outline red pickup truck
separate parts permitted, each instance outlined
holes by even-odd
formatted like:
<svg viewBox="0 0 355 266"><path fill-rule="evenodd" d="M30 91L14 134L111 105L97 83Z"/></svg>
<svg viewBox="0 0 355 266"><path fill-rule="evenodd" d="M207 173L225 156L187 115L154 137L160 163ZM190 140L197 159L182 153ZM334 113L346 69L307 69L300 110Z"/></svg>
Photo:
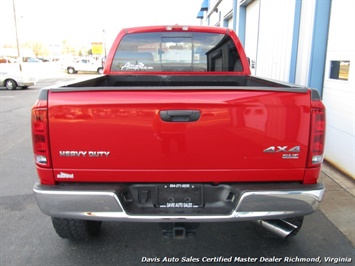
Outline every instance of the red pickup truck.
<svg viewBox="0 0 355 266"><path fill-rule="evenodd" d="M183 237L192 233L193 225L201 222L254 221L284 238L295 235L301 227L304 216L313 213L321 201L324 190L323 184L318 182L323 155L325 128L325 110L317 90L258 77L251 76L247 58L235 33L231 29L196 26L175 26L134 27L122 30L118 35L108 55L103 76L76 83L42 89L32 111L33 149L39 180L34 187L35 198L42 212L52 217L54 228L60 237L71 239L87 239L99 233L102 221L151 222L166 224L164 233L177 237Z"/></svg>

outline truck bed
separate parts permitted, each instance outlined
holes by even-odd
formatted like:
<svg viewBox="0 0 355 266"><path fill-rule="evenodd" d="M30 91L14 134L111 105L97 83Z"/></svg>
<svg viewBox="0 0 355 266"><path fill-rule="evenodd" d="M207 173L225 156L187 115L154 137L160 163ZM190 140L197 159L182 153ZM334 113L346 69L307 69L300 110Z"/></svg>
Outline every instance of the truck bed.
<svg viewBox="0 0 355 266"><path fill-rule="evenodd" d="M129 75L125 74L117 75L105 75L82 81L68 84L58 88L63 89L78 89L82 88L87 89L94 89L98 90L107 89L106 87L114 87L115 90L126 87L139 87L139 90L143 90L147 87L154 87L158 90L160 88L166 89L171 87L180 86L179 90L184 89L185 86L189 91L190 87L197 87L194 89L210 89L216 86L224 87L223 89L253 90L258 89L263 90L280 91L303 92L303 93L309 90L305 87L299 86L294 84L266 79L254 76L243 76L236 73L233 75L214 75L202 73L198 73L193 75L185 75L181 74L177 75L147 75L140 73L137 75Z"/></svg>

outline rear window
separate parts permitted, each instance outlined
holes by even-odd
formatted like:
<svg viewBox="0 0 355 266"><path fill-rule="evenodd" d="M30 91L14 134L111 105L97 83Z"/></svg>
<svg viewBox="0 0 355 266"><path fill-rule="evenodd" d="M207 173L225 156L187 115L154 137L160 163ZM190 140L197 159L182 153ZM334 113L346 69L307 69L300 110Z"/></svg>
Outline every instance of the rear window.
<svg viewBox="0 0 355 266"><path fill-rule="evenodd" d="M243 71L239 55L232 39L227 35L221 34L201 33L193 32L189 33L183 32L155 32L153 33L138 33L125 35L121 41L115 54L111 69L114 72L135 71L158 72L170 71L177 72L216 72Z"/></svg>

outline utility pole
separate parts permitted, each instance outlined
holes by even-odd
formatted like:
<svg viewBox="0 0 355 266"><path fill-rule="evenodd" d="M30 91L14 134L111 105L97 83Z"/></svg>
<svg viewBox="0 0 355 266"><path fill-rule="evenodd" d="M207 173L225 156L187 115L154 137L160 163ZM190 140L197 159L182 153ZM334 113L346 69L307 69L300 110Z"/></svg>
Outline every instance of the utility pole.
<svg viewBox="0 0 355 266"><path fill-rule="evenodd" d="M22 70L22 59L20 49L18 34L17 24L17 20L15 4L15 0L13 0L13 11L14 15L15 29L16 36L17 50L18 56L19 68L21 72Z"/></svg>
<svg viewBox="0 0 355 266"><path fill-rule="evenodd" d="M105 60L107 56L106 45L106 31L107 30L103 29L104 44L104 52Z"/></svg>

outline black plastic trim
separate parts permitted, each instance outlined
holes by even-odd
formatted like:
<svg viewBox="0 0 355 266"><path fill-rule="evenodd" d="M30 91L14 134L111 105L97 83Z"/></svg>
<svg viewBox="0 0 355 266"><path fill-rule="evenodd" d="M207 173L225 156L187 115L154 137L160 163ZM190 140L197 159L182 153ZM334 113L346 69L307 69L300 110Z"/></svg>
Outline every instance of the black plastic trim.
<svg viewBox="0 0 355 266"><path fill-rule="evenodd" d="M161 110L160 113L160 117L163 121L168 122L194 122L199 120L201 114L199 110Z"/></svg>
<svg viewBox="0 0 355 266"><path fill-rule="evenodd" d="M317 101L315 100L321 100L321 97L319 91L316 89L312 88L311 91L311 100Z"/></svg>

